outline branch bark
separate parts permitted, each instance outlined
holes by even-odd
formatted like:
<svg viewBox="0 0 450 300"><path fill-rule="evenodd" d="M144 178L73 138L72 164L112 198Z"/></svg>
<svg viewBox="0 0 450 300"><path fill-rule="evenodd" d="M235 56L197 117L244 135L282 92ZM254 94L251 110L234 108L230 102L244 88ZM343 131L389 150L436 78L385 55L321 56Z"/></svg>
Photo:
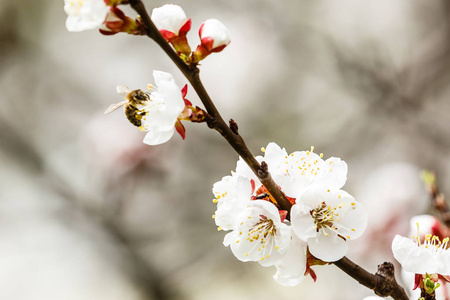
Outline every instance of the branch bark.
<svg viewBox="0 0 450 300"><path fill-rule="evenodd" d="M390 296L394 299L403 300L408 300L409 298L403 288L396 282L393 264L386 262L378 266L378 270L375 275L368 272L347 258L345 257L333 263L351 277L358 281L360 284L365 286L370 289L374 290L374 293L382 297L386 297Z"/></svg>

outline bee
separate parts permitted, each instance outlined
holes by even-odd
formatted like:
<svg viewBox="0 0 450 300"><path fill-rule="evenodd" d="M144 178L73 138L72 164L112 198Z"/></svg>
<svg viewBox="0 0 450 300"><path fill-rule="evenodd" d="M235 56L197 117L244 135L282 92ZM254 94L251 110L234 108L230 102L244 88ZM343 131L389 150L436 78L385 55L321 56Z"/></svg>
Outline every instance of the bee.
<svg viewBox="0 0 450 300"><path fill-rule="evenodd" d="M117 92L120 94L126 95L126 100L111 105L104 113L107 114L112 112L123 106L127 118L134 126L140 127L142 124L141 119L146 115L145 106L150 100L149 94L139 89L131 91L128 87L118 85L117 88Z"/></svg>

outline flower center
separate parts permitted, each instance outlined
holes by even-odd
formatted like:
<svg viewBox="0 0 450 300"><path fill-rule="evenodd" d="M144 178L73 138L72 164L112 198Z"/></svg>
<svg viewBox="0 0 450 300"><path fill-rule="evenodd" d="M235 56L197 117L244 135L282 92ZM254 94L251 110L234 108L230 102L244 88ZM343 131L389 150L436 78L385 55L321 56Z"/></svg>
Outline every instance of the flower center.
<svg viewBox="0 0 450 300"><path fill-rule="evenodd" d="M335 212L335 208L333 209L324 202L322 202L319 206L311 210L310 213L314 220L316 226L315 227L315 228L318 233L321 229L330 228L334 230L338 229L332 225L335 219L335 216L337 221L339 220L339 214ZM324 231L324 235L328 236L328 234Z"/></svg>
<svg viewBox="0 0 450 300"><path fill-rule="evenodd" d="M317 159L312 158L311 153L313 152L314 148L315 147L311 146L311 151L306 151L306 156L304 156L300 158L300 162L296 161L298 165L298 167L301 172L300 174L304 176L308 176L312 175L315 176L319 173L318 172L320 169L318 165L319 165L319 160ZM322 158L324 154L320 153L320 158Z"/></svg>
<svg viewBox="0 0 450 300"><path fill-rule="evenodd" d="M265 215L260 215L260 219L259 222L255 224L248 230L247 239L250 243L259 242L259 246L256 250L257 244L255 246L254 250L255 250L261 253L261 261L270 257L270 254L273 248L273 244L276 242L274 238L277 232L276 226L274 224L273 220L269 219ZM280 247L275 246L276 251ZM249 254L247 253L244 255L246 256ZM269 254L265 253L269 252Z"/></svg>
<svg viewBox="0 0 450 300"><path fill-rule="evenodd" d="M417 227L417 236L412 236L412 239L416 241L417 245L422 248L424 248L433 253L437 255L441 255L442 251L447 249L448 247L449 238L447 237L440 241L439 237L435 235L429 234L425 235L425 239L422 245L419 232L419 225L420 224L416 223Z"/></svg>

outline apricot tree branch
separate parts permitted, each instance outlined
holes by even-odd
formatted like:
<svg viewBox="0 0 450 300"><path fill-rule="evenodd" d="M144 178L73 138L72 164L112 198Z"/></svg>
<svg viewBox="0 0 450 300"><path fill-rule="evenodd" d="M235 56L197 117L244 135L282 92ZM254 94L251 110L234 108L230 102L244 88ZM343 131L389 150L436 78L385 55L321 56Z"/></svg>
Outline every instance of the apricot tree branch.
<svg viewBox="0 0 450 300"><path fill-rule="evenodd" d="M350 260L346 257L343 258L333 263L340 269L363 285L370 289L374 290L375 294L384 297L390 296L394 299L403 300L408 300L409 298L403 288L396 282L394 270L394 266L390 263L386 262L378 266L378 270L376 274L372 274L362 268Z"/></svg>
<svg viewBox="0 0 450 300"><path fill-rule="evenodd" d="M209 127L219 132L242 158L252 170L276 201L281 209L288 211L288 217L292 205L278 187L267 170L260 165L246 145L242 137L231 129L223 119L200 80L199 71L196 65L187 65L178 55L160 33L150 18L143 4L140 0L130 0L129 2L132 7L140 16L147 29L147 35L157 43L176 65L188 80L198 95L208 113L212 118L206 122Z"/></svg>
<svg viewBox="0 0 450 300"><path fill-rule="evenodd" d="M230 120L230 126L225 122L204 87L200 79L199 73L200 71L195 64L186 64L179 56L160 33L150 18L141 0L130 0L129 2L132 7L140 16L147 30L147 36L154 40L170 58L189 81L201 100L206 110L211 117L207 122L209 127L219 132L242 158L260 180L277 202L280 208L288 212L288 220L289 218L290 209L292 205L273 180L269 172L266 162L258 163L255 158L246 145L243 139L238 132L238 127L236 121ZM403 288L396 283L393 265L389 263L385 263L379 266L379 270L375 275L368 272L357 265L344 256L341 260L334 262L335 265L363 285L374 290L376 294L385 297L390 296L397 300L409 300Z"/></svg>

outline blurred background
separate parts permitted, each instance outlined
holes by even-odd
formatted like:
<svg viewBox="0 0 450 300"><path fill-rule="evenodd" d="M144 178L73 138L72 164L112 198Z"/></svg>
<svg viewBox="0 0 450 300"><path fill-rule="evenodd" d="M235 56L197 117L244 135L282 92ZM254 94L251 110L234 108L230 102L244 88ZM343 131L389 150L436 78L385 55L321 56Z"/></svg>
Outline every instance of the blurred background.
<svg viewBox="0 0 450 300"><path fill-rule="evenodd" d="M66 29L63 1L0 0L0 299L31 300L107 299L111 300L246 299L359 299L372 294L333 266L314 268L319 278L315 284L309 277L294 289L278 286L272 279L275 269L238 261L222 243L224 232L218 232L211 216L214 212L212 185L234 169L238 157L220 136L203 124L186 124L187 136L184 142L177 134L168 143L154 147L142 144L143 134L129 123L120 111L107 115L102 114L109 105L123 100L114 90L121 83L133 89L144 88L153 81L152 70L171 71L181 88L187 82L160 49L149 38L124 35L102 36L95 30L70 34ZM328 0L302 1L239 0L219 1L173 1L182 6L194 24L188 38L193 49L198 43L197 27L206 19L217 18L229 28L232 42L222 53L210 55L201 65L201 75L206 87L225 119L233 118L239 123L240 132L255 155L259 155L260 148L273 140L289 152L309 149L311 145L326 158L337 155L349 165L348 181L344 188L367 206L370 213L370 224L364 237L352 243L348 257L372 272L384 261L391 261L390 244L395 233L408 235L410 217L429 211L429 200L420 180L420 169L436 170L442 192L450 192L450 1ZM148 10L167 2L145 0ZM196 105L202 105L190 87L188 98Z"/></svg>

